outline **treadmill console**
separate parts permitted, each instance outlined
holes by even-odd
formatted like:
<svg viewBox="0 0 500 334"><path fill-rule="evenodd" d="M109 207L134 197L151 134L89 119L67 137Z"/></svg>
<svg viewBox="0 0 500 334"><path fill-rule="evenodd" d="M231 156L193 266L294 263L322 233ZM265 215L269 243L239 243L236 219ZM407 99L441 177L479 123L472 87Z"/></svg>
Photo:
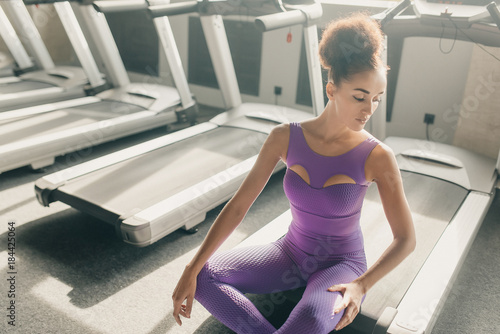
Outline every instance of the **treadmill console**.
<svg viewBox="0 0 500 334"><path fill-rule="evenodd" d="M463 28L467 28L473 23L483 21L490 21L490 15L486 7L493 0L414 0L414 9L417 16L421 19L422 23L443 26L455 26ZM494 2L498 4L498 0Z"/></svg>

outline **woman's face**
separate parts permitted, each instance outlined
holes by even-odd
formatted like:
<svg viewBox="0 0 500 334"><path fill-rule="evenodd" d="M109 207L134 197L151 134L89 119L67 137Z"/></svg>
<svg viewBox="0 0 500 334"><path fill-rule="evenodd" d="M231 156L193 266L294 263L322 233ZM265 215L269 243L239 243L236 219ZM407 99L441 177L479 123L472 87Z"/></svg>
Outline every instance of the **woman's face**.
<svg viewBox="0 0 500 334"><path fill-rule="evenodd" d="M377 108L386 89L387 80L386 75L386 70L383 66L379 68L362 72L352 75L350 79L342 81L340 87L329 82L327 86L327 93L330 103L334 103L336 112L342 122L349 128L355 131L359 131L363 129L366 123Z"/></svg>

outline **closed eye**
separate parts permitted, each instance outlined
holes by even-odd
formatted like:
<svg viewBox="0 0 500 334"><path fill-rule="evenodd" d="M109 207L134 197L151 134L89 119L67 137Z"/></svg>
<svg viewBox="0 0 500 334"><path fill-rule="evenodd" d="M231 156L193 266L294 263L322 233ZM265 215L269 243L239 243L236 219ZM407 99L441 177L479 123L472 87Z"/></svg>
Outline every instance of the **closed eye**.
<svg viewBox="0 0 500 334"><path fill-rule="evenodd" d="M353 97L356 101L361 102L365 101L365 99L364 98L360 98L353 96ZM379 99L373 100L373 102L378 103L379 103L383 100L381 98Z"/></svg>

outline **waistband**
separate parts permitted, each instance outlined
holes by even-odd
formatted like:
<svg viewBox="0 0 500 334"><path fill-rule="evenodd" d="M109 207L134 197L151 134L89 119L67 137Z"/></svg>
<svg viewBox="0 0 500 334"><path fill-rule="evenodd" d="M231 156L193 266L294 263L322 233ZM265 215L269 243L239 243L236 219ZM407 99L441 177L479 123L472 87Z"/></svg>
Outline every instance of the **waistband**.
<svg viewBox="0 0 500 334"><path fill-rule="evenodd" d="M329 256L350 253L363 250L364 246L364 242L359 222L359 215L344 218L332 219L317 216L297 209L292 207L292 220L287 234L285 238L295 246L309 255L320 256Z"/></svg>

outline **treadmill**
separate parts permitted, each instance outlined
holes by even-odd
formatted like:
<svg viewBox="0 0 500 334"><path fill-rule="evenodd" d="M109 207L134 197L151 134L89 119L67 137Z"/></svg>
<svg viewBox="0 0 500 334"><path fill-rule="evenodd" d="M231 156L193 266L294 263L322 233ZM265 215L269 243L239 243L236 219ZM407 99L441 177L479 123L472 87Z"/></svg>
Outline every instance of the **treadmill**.
<svg viewBox="0 0 500 334"><path fill-rule="evenodd" d="M71 99L87 95L87 89L95 89L104 85L105 81L100 73L68 1L54 2L54 7L61 21L80 63L82 67L74 66L56 66L51 58L29 13L22 0L0 1L20 33L21 38L27 42L41 70L19 73L15 76L4 78L0 81L0 111L4 111L46 103ZM25 1L26 4L35 4L48 2L41 0L39 1ZM14 45L13 50L19 51L19 45ZM9 21L5 21L3 26Z"/></svg>
<svg viewBox="0 0 500 334"><path fill-rule="evenodd" d="M414 252L397 267L382 279L368 292L358 315L349 327L360 333L422 334L431 332L460 268L489 208L494 196L500 165L499 161L458 147L430 141L399 137L387 137L384 141L395 153L401 172L405 191L414 221L417 239L417 246ZM392 18L409 6L410 1L404 1L387 13L375 16L382 21L383 29L387 35L403 37L420 36L469 40L489 46L500 47L500 16L496 5L481 6L477 5L453 5L421 0L414 0L413 8L416 15L404 15ZM361 215L361 225L365 240L365 250L369 266L374 263L392 241L392 235L375 185L368 188ZM274 241L285 234L292 219L290 209L241 243L240 247ZM303 289L286 293L290 301L299 302ZM461 27L456 36L455 25ZM383 114L385 110L381 109L376 112ZM491 23L492 17L498 26Z"/></svg>
<svg viewBox="0 0 500 334"><path fill-rule="evenodd" d="M232 196L253 165L260 149L267 136L276 125L284 122L299 121L312 117L312 113L281 106L255 103L242 103L222 18L218 13L231 14L240 13L242 4L229 1L208 1L204 0L178 3L162 6L152 6L148 8L153 17L189 13L199 13L210 54L225 103L229 110L218 115L209 121L46 176L36 181L35 190L39 202L46 206L55 201L60 201L99 218L104 222L114 225L120 239L129 244L137 246L147 246L180 228L195 232L197 225L205 219L206 212L226 201ZM261 20L274 20L276 27L303 24L305 36L309 71L315 115L323 108L321 69L317 55L318 45L317 29L314 20L322 16L322 9L320 3L308 2L284 14L291 14L291 20L282 20L279 14L285 9L280 1L252 1L243 4L245 16L250 15L255 5L259 13L272 13ZM94 4L105 11L117 2L98 1ZM281 163L275 170L285 167Z"/></svg>
<svg viewBox="0 0 500 334"><path fill-rule="evenodd" d="M14 29L1 6L0 8L0 35L8 48L12 57L4 53L0 53L0 78L5 77L14 76L28 71L34 69L35 66L33 62L26 51Z"/></svg>
<svg viewBox="0 0 500 334"><path fill-rule="evenodd" d="M91 3L71 7L65 2L67 10L78 11L100 53L107 71L107 76L113 87L91 96L19 109L0 113L0 172L6 171L28 165L33 169L39 169L54 164L55 157L97 145L101 143L176 122L195 121L197 108L189 89L175 42L168 20L162 18L154 19L161 38L161 43L165 52L176 87L154 84L130 82L121 58L104 15L95 11ZM64 4L59 2L54 5Z"/></svg>

